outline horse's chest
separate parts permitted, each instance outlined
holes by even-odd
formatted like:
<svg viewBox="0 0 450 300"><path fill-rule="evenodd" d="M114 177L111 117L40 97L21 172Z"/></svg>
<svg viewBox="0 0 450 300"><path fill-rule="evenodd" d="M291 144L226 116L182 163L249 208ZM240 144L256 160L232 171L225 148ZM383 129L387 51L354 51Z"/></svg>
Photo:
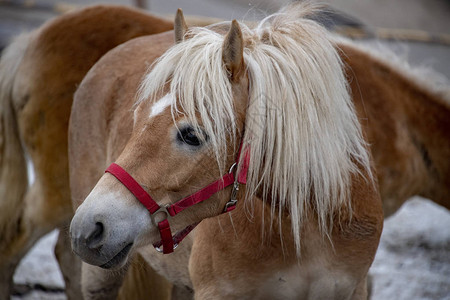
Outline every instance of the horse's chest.
<svg viewBox="0 0 450 300"><path fill-rule="evenodd" d="M189 258L192 242L189 241L190 237L188 236L178 248L175 252L170 255L163 255L155 251L152 246L143 247L139 251L146 262L161 275L177 286L184 286L192 288L192 284L189 276L188 265Z"/></svg>
<svg viewBox="0 0 450 300"><path fill-rule="evenodd" d="M275 273L266 280L262 286L260 299L349 299L354 289L354 283L352 279L344 273L340 274L324 269L306 266L295 266Z"/></svg>
<svg viewBox="0 0 450 300"><path fill-rule="evenodd" d="M218 291L218 295L228 295L228 298L245 299L284 299L350 299L355 287L355 282L350 277L343 273L339 274L330 272L325 269L321 269L316 267L300 266L295 266L274 272L270 275L262 277L259 273L254 276L248 276L239 279L239 283L236 282L232 283L218 284L227 290Z"/></svg>

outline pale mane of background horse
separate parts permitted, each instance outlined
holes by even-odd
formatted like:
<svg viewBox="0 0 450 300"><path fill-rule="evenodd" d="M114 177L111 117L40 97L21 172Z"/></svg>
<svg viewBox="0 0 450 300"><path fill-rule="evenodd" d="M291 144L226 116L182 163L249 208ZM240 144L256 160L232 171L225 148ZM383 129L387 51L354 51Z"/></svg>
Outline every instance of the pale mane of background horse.
<svg viewBox="0 0 450 300"><path fill-rule="evenodd" d="M350 196L351 174L359 173L360 166L368 175L367 180L372 180L369 158L350 96L340 57L328 32L309 17L317 14L319 8L311 4L289 5L284 10L261 21L254 30L241 23L244 42L244 59L249 79L249 96L243 145L250 148L249 178L246 187L246 199L254 199L256 194L262 197L262 201L271 203L272 218L277 207L280 221L284 211L288 210L292 223L292 228L298 253L300 252L301 226L307 210L313 207L317 213L321 232L327 236L333 226L333 217L343 206L351 213ZM204 130L208 133L220 169L224 169L227 137L234 137L237 131L231 83L223 67L222 57L223 35L207 28L192 28L186 35L193 36L169 49L156 63L141 85L138 103L156 97L170 78L170 93L179 99L172 104L172 112L175 116L181 107L191 124L198 127L198 114ZM251 213L252 203L247 203ZM203 72L191 72L192 68Z"/></svg>

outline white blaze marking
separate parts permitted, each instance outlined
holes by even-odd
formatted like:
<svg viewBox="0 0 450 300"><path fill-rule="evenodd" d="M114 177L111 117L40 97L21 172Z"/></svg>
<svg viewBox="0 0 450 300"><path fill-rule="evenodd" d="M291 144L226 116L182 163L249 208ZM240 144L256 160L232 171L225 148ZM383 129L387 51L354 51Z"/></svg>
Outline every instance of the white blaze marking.
<svg viewBox="0 0 450 300"><path fill-rule="evenodd" d="M152 106L150 115L149 117L151 118L162 113L165 109L166 108L172 104L173 100L173 98L171 94L166 94L165 96L160 99Z"/></svg>

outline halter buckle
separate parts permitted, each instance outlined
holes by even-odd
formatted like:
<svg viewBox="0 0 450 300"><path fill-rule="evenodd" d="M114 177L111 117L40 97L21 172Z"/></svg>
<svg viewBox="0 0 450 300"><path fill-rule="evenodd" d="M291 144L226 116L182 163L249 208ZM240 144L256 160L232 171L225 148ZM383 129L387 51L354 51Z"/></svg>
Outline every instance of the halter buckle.
<svg viewBox="0 0 450 300"><path fill-rule="evenodd" d="M237 203L237 200L230 200L230 201L226 203L224 210L224 212L228 212L232 210L233 210Z"/></svg>
<svg viewBox="0 0 450 300"><path fill-rule="evenodd" d="M232 173L237 166L237 165L236 161L235 164L234 162L230 168L228 173Z"/></svg>
<svg viewBox="0 0 450 300"><path fill-rule="evenodd" d="M163 247L162 245L158 247L154 246L155 250L160 253L163 253ZM178 243L174 243L173 250L175 250L178 246L179 244Z"/></svg>
<svg viewBox="0 0 450 300"><path fill-rule="evenodd" d="M233 185L233 188L231 194L230 202L233 201L237 201L237 194L239 190L239 184L236 180Z"/></svg>
<svg viewBox="0 0 450 300"><path fill-rule="evenodd" d="M233 185L233 188L231 194L230 201L227 202L224 209L224 212L228 212L234 209L234 205L235 207L237 203L237 194L239 190L239 184L236 180Z"/></svg>
<svg viewBox="0 0 450 300"><path fill-rule="evenodd" d="M162 220L168 219L168 221L171 217L171 216L168 210L169 206L170 205L165 205L167 206L162 206L156 211L152 214L150 214L151 220L153 224L153 225L157 227L159 222L164 221ZM155 216L159 214L160 213L166 214L164 215L166 216L158 220L155 219Z"/></svg>

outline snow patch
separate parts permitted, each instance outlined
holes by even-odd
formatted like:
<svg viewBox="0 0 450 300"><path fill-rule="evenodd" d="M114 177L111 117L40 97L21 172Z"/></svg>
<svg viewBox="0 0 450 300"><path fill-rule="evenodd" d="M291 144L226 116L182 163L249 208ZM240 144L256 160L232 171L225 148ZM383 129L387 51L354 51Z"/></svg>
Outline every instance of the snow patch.
<svg viewBox="0 0 450 300"><path fill-rule="evenodd" d="M21 261L15 272L13 279L16 284L34 284L38 283L44 285L54 287L59 287L63 288L65 284L54 254L54 249L58 236L59 230L54 230L39 240Z"/></svg>
<svg viewBox="0 0 450 300"><path fill-rule="evenodd" d="M415 197L403 205L396 214L386 220L378 251L370 271L373 278L373 299L394 299L398 300L441 299L450 300L450 211L426 199Z"/></svg>

